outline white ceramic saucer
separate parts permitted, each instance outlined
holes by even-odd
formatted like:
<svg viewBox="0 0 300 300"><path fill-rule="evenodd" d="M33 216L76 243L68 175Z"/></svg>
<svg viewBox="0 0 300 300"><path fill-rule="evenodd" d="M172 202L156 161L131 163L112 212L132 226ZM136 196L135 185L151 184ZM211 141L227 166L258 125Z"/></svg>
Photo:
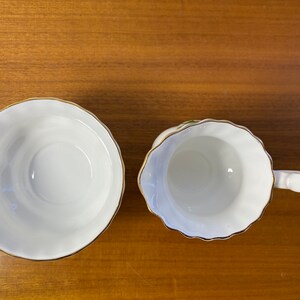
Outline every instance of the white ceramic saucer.
<svg viewBox="0 0 300 300"><path fill-rule="evenodd" d="M0 249L15 256L37 260L55 259L75 253L90 243L107 228L119 208L124 188L124 166L119 148L108 129L93 115L76 104L57 99L48 99L31 99L11 106L0 112L0 183L1 187L0 200Z"/></svg>

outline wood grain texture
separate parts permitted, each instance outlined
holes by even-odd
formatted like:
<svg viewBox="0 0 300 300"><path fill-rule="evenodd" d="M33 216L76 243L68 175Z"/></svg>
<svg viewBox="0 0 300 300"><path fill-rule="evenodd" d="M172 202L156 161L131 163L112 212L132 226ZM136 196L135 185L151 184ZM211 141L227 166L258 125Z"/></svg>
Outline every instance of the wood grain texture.
<svg viewBox="0 0 300 300"><path fill-rule="evenodd" d="M48 262L34 262L18 259L0 252L0 299L230 299L300 299L300 195L289 191L276 190L263 218L245 233L226 241L207 242L186 239L178 233L166 230L158 218L149 213L136 185L136 177L145 155L154 139L162 130L186 120L207 118L226 119L248 127L265 142L266 148L273 157L275 169L300 169L300 1L200 1L176 0L142 1L53 0L19 1L1 1L0 16L0 102L2 108L9 104L32 96L53 96L73 101L96 114L111 130L121 147L126 167L126 189L121 208L110 228L91 245L77 254L65 259Z"/></svg>

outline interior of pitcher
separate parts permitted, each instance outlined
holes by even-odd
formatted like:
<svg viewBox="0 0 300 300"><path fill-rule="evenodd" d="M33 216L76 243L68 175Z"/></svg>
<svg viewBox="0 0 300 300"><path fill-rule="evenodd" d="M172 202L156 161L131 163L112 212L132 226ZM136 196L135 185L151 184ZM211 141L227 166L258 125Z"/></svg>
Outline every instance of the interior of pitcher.
<svg viewBox="0 0 300 300"><path fill-rule="evenodd" d="M237 151L228 142L212 136L197 136L189 139L182 143L174 152L170 158L167 168L165 183L167 189L178 208L191 214L201 215L205 216L221 212L235 200L240 191L243 178L243 167Z"/></svg>
<svg viewBox="0 0 300 300"><path fill-rule="evenodd" d="M205 121L205 122L190 126L168 137L150 154L142 175L141 181L146 199L151 209L163 219L167 226L177 229L189 236L197 236L209 239L225 237L245 229L260 216L264 208L269 201L273 183L272 163L260 140L255 137L250 131L229 122L219 121ZM151 173L151 179L146 175Z"/></svg>

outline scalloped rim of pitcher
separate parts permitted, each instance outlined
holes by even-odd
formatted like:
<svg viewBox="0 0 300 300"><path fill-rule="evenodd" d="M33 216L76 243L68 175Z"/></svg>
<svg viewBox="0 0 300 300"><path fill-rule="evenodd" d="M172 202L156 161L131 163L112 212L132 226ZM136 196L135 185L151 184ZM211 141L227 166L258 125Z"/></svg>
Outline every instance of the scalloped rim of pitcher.
<svg viewBox="0 0 300 300"><path fill-rule="evenodd" d="M151 148L146 155L137 177L137 183L140 191L146 203L148 210L153 214L158 217L166 228L170 230L178 232L187 238L194 239L200 239L204 241L223 240L229 239L233 236L246 232L250 227L261 219L267 207L271 201L273 196L273 191L275 184L275 177L273 171L273 162L272 158L269 153L268 153L262 140L255 135L245 126L239 125L227 120L220 120L212 119L208 118L203 120L192 120L186 121L178 125L174 131L166 135L156 146ZM269 198L261 213L257 219L252 222L245 228L239 231L233 233L227 236L219 237L207 238L195 235L189 235L178 229L168 226L160 215L154 212L150 207L147 201L147 199L143 191L141 181L141 176L145 167L147 164L149 156L159 147L170 137L191 127L199 125L207 122L226 123L246 131L249 133L260 143L270 162L270 167L272 171L272 176L273 180Z"/></svg>

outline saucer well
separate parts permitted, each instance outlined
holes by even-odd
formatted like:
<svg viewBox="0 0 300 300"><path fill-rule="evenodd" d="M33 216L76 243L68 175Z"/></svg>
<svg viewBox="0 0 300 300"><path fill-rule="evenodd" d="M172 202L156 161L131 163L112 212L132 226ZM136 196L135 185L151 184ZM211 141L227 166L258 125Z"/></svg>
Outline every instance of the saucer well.
<svg viewBox="0 0 300 300"><path fill-rule="evenodd" d="M0 112L0 221L0 249L12 255L33 260L44 260L60 258L75 253L90 243L109 226L120 205L125 183L124 178L125 169L120 150L109 129L92 114L76 104L62 100L51 98L44 99L31 99L9 106Z"/></svg>

